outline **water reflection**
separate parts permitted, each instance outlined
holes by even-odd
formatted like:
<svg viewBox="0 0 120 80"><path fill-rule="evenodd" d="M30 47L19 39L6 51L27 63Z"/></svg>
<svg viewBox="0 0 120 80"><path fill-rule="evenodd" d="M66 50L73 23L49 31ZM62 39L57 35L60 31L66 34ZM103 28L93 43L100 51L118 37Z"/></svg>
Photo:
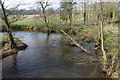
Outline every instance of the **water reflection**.
<svg viewBox="0 0 120 80"><path fill-rule="evenodd" d="M16 53L12 55L13 63L16 64L17 60L18 53Z"/></svg>
<svg viewBox="0 0 120 80"><path fill-rule="evenodd" d="M99 64L91 64L77 65L68 57L75 55L75 54L79 54L80 55L79 51L75 50L66 44L66 42L61 38L65 36L63 36L58 34L51 34L48 36L44 33L24 32L15 32L15 36L19 37L19 38L23 37L23 42L25 42L28 46L27 50L21 51L17 54L13 55L11 59L11 57L5 58L3 61L3 77L7 77L12 78L10 77L25 78L62 78L81 78L90 77L93 72L95 74L91 76L94 77L100 77L101 74ZM14 62L18 61L16 65L13 65L12 58ZM55 47L53 47L53 44L55 44ZM98 67L95 66L99 65L98 66ZM95 70L96 69L98 70Z"/></svg>

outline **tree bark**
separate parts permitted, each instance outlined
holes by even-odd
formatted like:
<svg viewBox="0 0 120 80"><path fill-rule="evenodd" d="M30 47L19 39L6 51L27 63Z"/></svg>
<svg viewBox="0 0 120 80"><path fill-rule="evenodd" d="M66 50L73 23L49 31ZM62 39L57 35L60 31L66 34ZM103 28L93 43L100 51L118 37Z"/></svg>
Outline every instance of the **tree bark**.
<svg viewBox="0 0 120 80"><path fill-rule="evenodd" d="M40 3L41 7L42 7L42 11L44 19L45 24L48 30L48 36L50 34L49 27L46 15L45 14L45 10L48 5L47 4L46 2L45 8L43 4L45 3Z"/></svg>
<svg viewBox="0 0 120 80"><path fill-rule="evenodd" d="M107 60L106 54L104 49L104 45L103 32L103 22L101 22L101 48L103 55L103 59L105 63Z"/></svg>
<svg viewBox="0 0 120 80"><path fill-rule="evenodd" d="M84 2L84 24L86 24L86 2Z"/></svg>
<svg viewBox="0 0 120 80"><path fill-rule="evenodd" d="M4 6L4 5L1 0L0 1L0 3L3 13L4 20L7 28L7 30L9 37L11 45L11 49L15 48L16 46L16 44L12 35L12 33L10 29L10 25L8 21L8 20Z"/></svg>
<svg viewBox="0 0 120 80"><path fill-rule="evenodd" d="M101 19L100 23L101 31L100 36L101 34L101 48L103 55L103 61L106 62L107 60L106 54L104 48L104 31L103 33L104 22L103 9L103 2L100 2L101 15Z"/></svg>
<svg viewBox="0 0 120 80"><path fill-rule="evenodd" d="M69 14L70 26L72 23L72 12L73 6L72 8L73 4L72 2L69 2Z"/></svg>
<svg viewBox="0 0 120 80"><path fill-rule="evenodd" d="M62 30L60 31L65 35L70 38L70 40L74 42L76 45L77 46L79 47L87 53L90 54L92 54L80 44L78 43L70 36L65 32Z"/></svg>

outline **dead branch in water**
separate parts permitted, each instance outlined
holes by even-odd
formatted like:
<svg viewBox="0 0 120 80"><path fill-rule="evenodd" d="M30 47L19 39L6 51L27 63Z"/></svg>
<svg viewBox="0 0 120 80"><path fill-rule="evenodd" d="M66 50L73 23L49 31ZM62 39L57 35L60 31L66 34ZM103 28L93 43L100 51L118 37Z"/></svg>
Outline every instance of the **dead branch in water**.
<svg viewBox="0 0 120 80"><path fill-rule="evenodd" d="M16 48L5 51L2 51L1 55L2 53L2 58L0 59L3 59L11 55L16 54L17 54L18 51L23 50L27 48L27 45L24 43L22 43L18 45L17 46Z"/></svg>
<svg viewBox="0 0 120 80"><path fill-rule="evenodd" d="M65 32L62 30L60 31L65 35L70 38L70 40L74 42L76 46L77 46L83 50L87 53L92 54L80 44L74 40L74 39Z"/></svg>

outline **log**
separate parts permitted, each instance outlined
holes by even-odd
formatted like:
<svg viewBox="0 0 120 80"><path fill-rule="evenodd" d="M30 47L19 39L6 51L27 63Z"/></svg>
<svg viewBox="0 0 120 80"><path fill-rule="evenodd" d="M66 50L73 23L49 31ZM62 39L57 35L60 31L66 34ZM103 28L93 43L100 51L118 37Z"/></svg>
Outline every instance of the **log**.
<svg viewBox="0 0 120 80"><path fill-rule="evenodd" d="M80 44L77 42L70 36L65 32L62 30L60 31L65 35L70 38L70 40L74 42L76 46L77 46L86 52L86 53L91 54L91 53Z"/></svg>
<svg viewBox="0 0 120 80"><path fill-rule="evenodd" d="M2 59L3 59L13 54L18 54L16 53L20 50L16 49L9 49L11 50L3 51L2 54Z"/></svg>
<svg viewBox="0 0 120 80"><path fill-rule="evenodd" d="M26 49L28 46L24 43L20 43L22 44L17 45L17 47L13 49L10 49L6 51L2 51L1 55L2 53L2 58L0 58L1 59L3 59L11 55L19 53L18 52L18 51Z"/></svg>

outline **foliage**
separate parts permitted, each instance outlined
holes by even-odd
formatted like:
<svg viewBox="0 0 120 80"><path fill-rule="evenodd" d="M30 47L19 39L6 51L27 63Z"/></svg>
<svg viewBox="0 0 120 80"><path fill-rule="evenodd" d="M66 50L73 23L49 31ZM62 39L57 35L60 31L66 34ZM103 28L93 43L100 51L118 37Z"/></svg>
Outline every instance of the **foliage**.
<svg viewBox="0 0 120 80"><path fill-rule="evenodd" d="M118 35L109 34L108 37L107 36L104 42L104 45L109 46L117 46L118 44L118 37L119 39Z"/></svg>
<svg viewBox="0 0 120 80"><path fill-rule="evenodd" d="M1 43L4 47L5 43L10 43L10 40L8 35L6 34L0 34L0 45ZM21 43L21 40L16 37L14 37L15 42L17 43Z"/></svg>

